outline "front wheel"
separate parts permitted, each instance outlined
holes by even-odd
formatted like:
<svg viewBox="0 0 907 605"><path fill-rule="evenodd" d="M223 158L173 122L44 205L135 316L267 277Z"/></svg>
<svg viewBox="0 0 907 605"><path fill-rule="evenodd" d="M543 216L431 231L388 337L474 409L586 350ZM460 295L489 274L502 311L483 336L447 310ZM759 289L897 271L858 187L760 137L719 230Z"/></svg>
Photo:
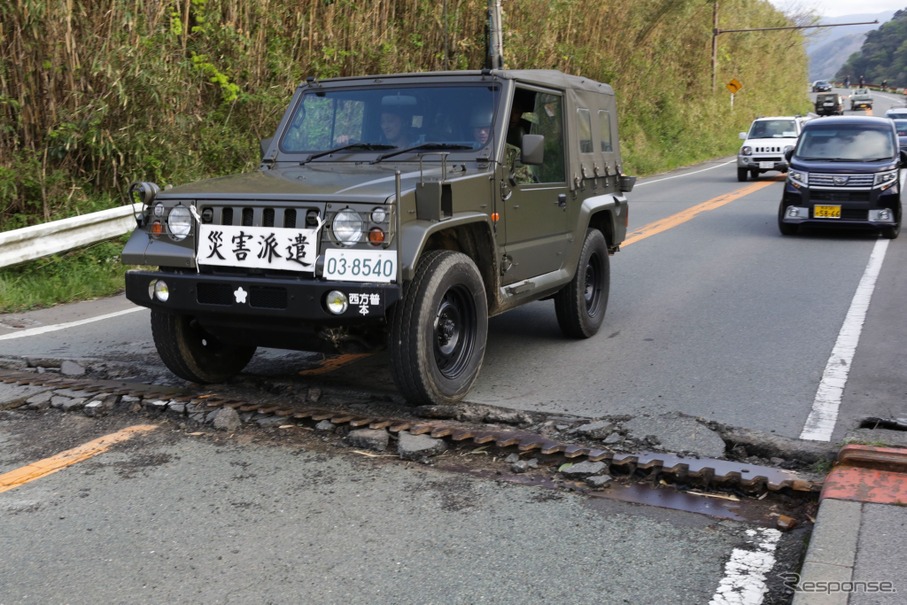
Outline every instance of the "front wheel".
<svg viewBox="0 0 907 605"><path fill-rule="evenodd" d="M554 296L556 315L560 329L566 336L576 338L588 338L597 333L603 321L608 302L610 285L610 267L606 240L602 233L595 229L588 229L576 271L572 280Z"/></svg>
<svg viewBox="0 0 907 605"><path fill-rule="evenodd" d="M747 179L748 173L748 169L746 168L739 168L738 166L737 171L737 180L740 182L745 182Z"/></svg>
<svg viewBox="0 0 907 605"><path fill-rule="evenodd" d="M219 383L227 380L243 370L255 352L256 347L226 344L209 334L191 317L151 310L151 324L154 343L163 362L173 373L181 378L198 383Z"/></svg>
<svg viewBox="0 0 907 605"><path fill-rule="evenodd" d="M462 253L444 250L427 252L418 264L415 276L394 311L389 337L389 348L395 383L408 402L415 404L453 404L463 399L477 379L484 357L488 328L488 310L484 282L474 262Z"/></svg>

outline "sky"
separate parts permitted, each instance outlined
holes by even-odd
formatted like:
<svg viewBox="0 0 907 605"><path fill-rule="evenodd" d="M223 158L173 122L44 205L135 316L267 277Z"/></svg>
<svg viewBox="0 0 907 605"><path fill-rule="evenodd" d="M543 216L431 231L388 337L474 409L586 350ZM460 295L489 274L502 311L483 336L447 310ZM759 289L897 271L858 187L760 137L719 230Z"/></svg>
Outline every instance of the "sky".
<svg viewBox="0 0 907 605"><path fill-rule="evenodd" d="M821 16L828 17L837 17L855 14L869 14L887 11L901 10L907 7L907 0L860 0L856 2L852 0L770 0L772 4L785 12L802 12L806 10L810 10Z"/></svg>

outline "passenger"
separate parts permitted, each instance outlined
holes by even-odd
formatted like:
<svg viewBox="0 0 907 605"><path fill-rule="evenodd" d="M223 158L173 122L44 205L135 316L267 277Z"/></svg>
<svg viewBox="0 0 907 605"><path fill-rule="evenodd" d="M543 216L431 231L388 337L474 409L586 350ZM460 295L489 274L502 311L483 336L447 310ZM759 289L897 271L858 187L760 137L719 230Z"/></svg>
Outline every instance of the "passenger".
<svg viewBox="0 0 907 605"><path fill-rule="evenodd" d="M380 125L384 139L387 143L401 148L410 146L411 144L405 117L401 112L389 109L384 109L381 114Z"/></svg>
<svg viewBox="0 0 907 605"><path fill-rule="evenodd" d="M479 148L483 147L489 142L491 135L491 128L492 116L490 111L479 111L473 115L470 123L473 140Z"/></svg>

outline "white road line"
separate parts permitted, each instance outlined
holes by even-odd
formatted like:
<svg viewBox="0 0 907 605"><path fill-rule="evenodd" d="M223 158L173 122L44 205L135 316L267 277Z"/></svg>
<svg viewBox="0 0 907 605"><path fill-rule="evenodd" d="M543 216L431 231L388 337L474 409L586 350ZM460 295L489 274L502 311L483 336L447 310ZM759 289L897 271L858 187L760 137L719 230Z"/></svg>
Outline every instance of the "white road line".
<svg viewBox="0 0 907 605"><path fill-rule="evenodd" d="M830 441L835 427L839 410L852 361L858 344L876 281L882 266L890 240L886 239L879 239L874 247L862 278L858 286L819 385L811 411L800 434L800 439L820 441Z"/></svg>
<svg viewBox="0 0 907 605"><path fill-rule="evenodd" d="M145 307L137 306L136 307L116 312L71 322L51 325L0 335L0 341L9 340L34 336L66 329L117 317L145 309Z"/></svg>
<svg viewBox="0 0 907 605"><path fill-rule="evenodd" d="M636 184L635 187L639 187L645 185L657 183L665 181L697 174L718 168L720 168L736 162L737 159L692 172L685 173L650 181L642 182Z"/></svg>
<svg viewBox="0 0 907 605"><path fill-rule="evenodd" d="M708 605L760 605L768 589L764 577L775 566L775 552L782 533L778 530L769 528L747 529L749 548L735 548L725 566L725 574Z"/></svg>

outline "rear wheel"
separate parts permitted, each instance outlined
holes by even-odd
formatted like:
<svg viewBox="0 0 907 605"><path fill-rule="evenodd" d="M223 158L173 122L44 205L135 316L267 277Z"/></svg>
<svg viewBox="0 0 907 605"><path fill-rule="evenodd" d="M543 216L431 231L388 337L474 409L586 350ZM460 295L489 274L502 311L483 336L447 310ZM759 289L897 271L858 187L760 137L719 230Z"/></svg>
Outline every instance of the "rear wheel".
<svg viewBox="0 0 907 605"><path fill-rule="evenodd" d="M154 343L163 362L175 375L187 380L200 383L217 383L225 381L242 371L254 354L257 347L226 344L209 334L192 317L151 310L151 324Z"/></svg>
<svg viewBox="0 0 907 605"><path fill-rule="evenodd" d="M395 383L406 399L412 404L452 404L463 399L476 380L484 358L488 327L487 299L482 278L474 262L467 256L458 252L440 250L426 253L418 264L415 276L394 311L390 333L389 347Z"/></svg>
<svg viewBox="0 0 907 605"><path fill-rule="evenodd" d="M566 336L576 338L588 338L597 333L603 321L608 303L610 283L610 267L606 240L602 233L595 229L588 229L576 271L572 280L554 296L555 309L559 326Z"/></svg>

